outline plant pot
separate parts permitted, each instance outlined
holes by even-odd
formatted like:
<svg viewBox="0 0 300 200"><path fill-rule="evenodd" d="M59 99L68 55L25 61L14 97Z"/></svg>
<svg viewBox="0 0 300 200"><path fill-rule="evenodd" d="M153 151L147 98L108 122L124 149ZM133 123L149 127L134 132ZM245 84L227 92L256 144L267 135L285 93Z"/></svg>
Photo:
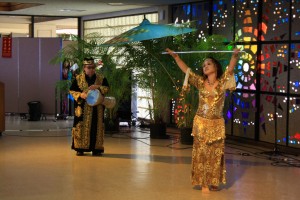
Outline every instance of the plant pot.
<svg viewBox="0 0 300 200"><path fill-rule="evenodd" d="M161 123L157 124L150 124L150 138L157 139L168 139L169 137L170 136L166 135L166 124L164 123Z"/></svg>
<svg viewBox="0 0 300 200"><path fill-rule="evenodd" d="M119 131L119 121L118 119L112 120L108 119L104 119L105 127L105 131L110 132Z"/></svg>
<svg viewBox="0 0 300 200"><path fill-rule="evenodd" d="M192 128L190 128L184 127L186 128L181 128L180 131L180 136L181 136L180 138L181 144L190 145L194 144L193 143L193 136L191 136L192 130Z"/></svg>

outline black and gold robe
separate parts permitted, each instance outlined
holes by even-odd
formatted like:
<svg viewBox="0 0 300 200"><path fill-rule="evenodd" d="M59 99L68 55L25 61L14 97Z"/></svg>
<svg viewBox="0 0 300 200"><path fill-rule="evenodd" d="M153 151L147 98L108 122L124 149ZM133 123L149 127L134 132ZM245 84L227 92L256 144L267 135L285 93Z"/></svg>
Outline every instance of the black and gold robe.
<svg viewBox="0 0 300 200"><path fill-rule="evenodd" d="M70 93L75 100L74 107L75 111L74 122L72 130L72 149L79 151L86 152L91 151L100 152L104 152L103 142L104 138L104 126L103 122L104 118L104 106L100 104L93 106L88 105L85 99L80 98L80 94L85 91L86 92L88 91L88 87L92 85L100 85L99 89L102 95L105 95L108 91L109 88L107 80L102 74L97 73L90 77L88 77L84 72L76 76L70 88Z"/></svg>

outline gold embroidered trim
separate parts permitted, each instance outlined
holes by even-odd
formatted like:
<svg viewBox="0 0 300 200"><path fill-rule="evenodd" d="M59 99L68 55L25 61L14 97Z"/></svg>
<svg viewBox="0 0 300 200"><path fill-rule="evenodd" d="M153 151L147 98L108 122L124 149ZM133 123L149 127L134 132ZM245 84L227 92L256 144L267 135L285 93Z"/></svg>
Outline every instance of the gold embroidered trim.
<svg viewBox="0 0 300 200"><path fill-rule="evenodd" d="M76 102L77 101L78 101L79 96L80 98L81 92L74 91L70 90L70 94L72 95Z"/></svg>
<svg viewBox="0 0 300 200"><path fill-rule="evenodd" d="M80 117L82 114L82 110L80 106L77 106L75 110L75 113L76 117Z"/></svg>
<svg viewBox="0 0 300 200"><path fill-rule="evenodd" d="M98 111L98 122L97 120L98 125L97 130L96 141L95 148L98 149L102 149L103 151L104 147L103 149L104 137L104 131L103 114L104 110L102 105L98 105L97 107Z"/></svg>
<svg viewBox="0 0 300 200"><path fill-rule="evenodd" d="M83 72L76 77L79 88L83 91L86 92L88 91L88 83L86 81L85 77L85 73ZM97 85L102 85L102 84L104 77L102 74L96 73L96 79L94 84Z"/></svg>
<svg viewBox="0 0 300 200"><path fill-rule="evenodd" d="M100 86L100 88L99 88L101 93L103 94L107 94L109 89L107 86Z"/></svg>
<svg viewBox="0 0 300 200"><path fill-rule="evenodd" d="M78 149L88 149L89 147L89 135L84 134L82 130L83 130L83 122L80 122L76 125L77 126L72 128L72 135L74 143L74 147Z"/></svg>

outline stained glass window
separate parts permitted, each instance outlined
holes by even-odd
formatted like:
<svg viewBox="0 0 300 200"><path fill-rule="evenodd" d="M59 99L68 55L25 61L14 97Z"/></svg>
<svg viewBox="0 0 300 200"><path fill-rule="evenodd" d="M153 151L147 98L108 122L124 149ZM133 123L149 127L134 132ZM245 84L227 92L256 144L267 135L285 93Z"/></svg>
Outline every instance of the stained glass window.
<svg viewBox="0 0 300 200"><path fill-rule="evenodd" d="M261 94L260 97L260 103L261 101L260 110L260 114L259 125L260 131L259 140L262 141L273 143L276 139L278 144L283 145L285 145L286 141L286 135L287 131L286 127L286 120L287 116L286 107L286 98L282 96L269 95L265 94ZM276 118L275 115L275 111L276 109L277 122L275 122Z"/></svg>
<svg viewBox="0 0 300 200"><path fill-rule="evenodd" d="M173 6L173 22L175 23L179 23L192 22L195 27L205 33L208 33L209 27L209 3L207 2L201 2L203 3L188 4Z"/></svg>
<svg viewBox="0 0 300 200"><path fill-rule="evenodd" d="M201 30L205 33L208 33L209 27L210 26L209 19L210 15L209 8L209 3L207 2L202 2L204 3L200 3L192 4L192 13L191 20L196 22L196 25L197 29Z"/></svg>
<svg viewBox="0 0 300 200"><path fill-rule="evenodd" d="M256 77L257 69L256 71L257 59L257 45L245 45L236 47L239 48L243 51L245 51L245 53L240 53L240 58L238 62L235 70L235 74L237 83L237 87L238 89L251 90L256 90Z"/></svg>
<svg viewBox="0 0 300 200"><path fill-rule="evenodd" d="M213 2L213 10L212 29L212 33L215 34L219 34L224 35L230 42L233 38L234 18L234 7L233 5L234 1L232 0L219 0Z"/></svg>
<svg viewBox="0 0 300 200"><path fill-rule="evenodd" d="M291 44L290 65L290 68L289 66L290 72L290 82L288 83L290 88L290 93L295 94L300 94L300 56L300 43L295 43Z"/></svg>
<svg viewBox="0 0 300 200"><path fill-rule="evenodd" d="M254 139L255 137L255 111L254 113L256 103L255 99L255 95L256 94L235 92L234 94L233 111L233 135L241 137Z"/></svg>
<svg viewBox="0 0 300 200"><path fill-rule="evenodd" d="M276 89L276 93L277 92L286 93L287 91L288 64L288 44L264 44L266 45L262 45L262 52L260 57L261 63L259 69L260 69L261 79L260 84L261 82L261 91L275 92ZM276 88L275 87L276 84Z"/></svg>
<svg viewBox="0 0 300 200"><path fill-rule="evenodd" d="M299 27L300 21L300 0L293 0L291 4L292 13L291 18L292 19L291 21L292 25L291 30L291 39L294 40L299 40L300 38L300 25Z"/></svg>
<svg viewBox="0 0 300 200"><path fill-rule="evenodd" d="M262 30L262 40L268 40L266 41L274 40L272 41L288 40L289 38L289 23L290 21L289 16L290 0L279 0L275 1L266 1L263 3L262 22L262 27L266 27Z"/></svg>
<svg viewBox="0 0 300 200"><path fill-rule="evenodd" d="M300 128L299 124L300 112L299 106L300 108L300 98L292 97L291 97L289 101L289 146L298 147L299 147L300 143Z"/></svg>
<svg viewBox="0 0 300 200"><path fill-rule="evenodd" d="M257 27L258 19L257 20L258 12L258 0L237 0L236 3L236 28L235 39L238 41L248 42L253 41L257 41L258 33Z"/></svg>
<svg viewBox="0 0 300 200"><path fill-rule="evenodd" d="M237 136L255 139L272 143L275 143L276 135L278 144L291 146L300 148L300 131L297 122L299 121L300 87L300 66L299 62L300 54L300 46L299 42L300 36L300 0L227 0L213 1L205 0L197 5L198 9L198 13L195 20L202 21L204 16L208 18L208 23L206 33L213 34L220 34L226 37L230 43L233 37L233 44L245 52L241 55L235 70L235 76L237 84L237 90L226 97L224 111L224 116L226 124L226 133ZM275 118L277 119L276 125L275 129ZM193 4L187 4L192 7ZM213 13L207 17L207 14Z"/></svg>
<svg viewBox="0 0 300 200"><path fill-rule="evenodd" d="M181 5L173 6L173 16L177 16L175 17L173 17L173 22L185 22L191 19L191 15L192 9L190 4L183 4L185 5Z"/></svg>
<svg viewBox="0 0 300 200"><path fill-rule="evenodd" d="M225 122L225 129L227 134L232 134L232 128L234 108L233 103L233 93L227 92L226 95L224 106L224 112L223 110Z"/></svg>

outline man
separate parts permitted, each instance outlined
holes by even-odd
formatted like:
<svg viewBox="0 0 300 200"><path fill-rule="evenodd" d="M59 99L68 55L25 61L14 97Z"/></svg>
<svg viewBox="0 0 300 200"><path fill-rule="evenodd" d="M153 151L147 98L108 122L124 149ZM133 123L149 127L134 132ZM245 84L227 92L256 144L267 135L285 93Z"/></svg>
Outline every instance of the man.
<svg viewBox="0 0 300 200"><path fill-rule="evenodd" d="M104 113L104 107L101 103L103 100L103 96L108 92L109 86L106 78L101 74L96 72L96 66L93 58L85 58L83 64L83 72L77 75L75 79L74 79L70 88L70 93L73 97L75 101L74 105L75 111L74 122L72 130L72 149L76 150L78 156L84 155L84 152L92 152L93 156L101 155L104 151L103 143L104 137L104 127L103 123ZM99 90L101 94L101 100L99 104L95 105L89 105L86 100L89 90Z"/></svg>

